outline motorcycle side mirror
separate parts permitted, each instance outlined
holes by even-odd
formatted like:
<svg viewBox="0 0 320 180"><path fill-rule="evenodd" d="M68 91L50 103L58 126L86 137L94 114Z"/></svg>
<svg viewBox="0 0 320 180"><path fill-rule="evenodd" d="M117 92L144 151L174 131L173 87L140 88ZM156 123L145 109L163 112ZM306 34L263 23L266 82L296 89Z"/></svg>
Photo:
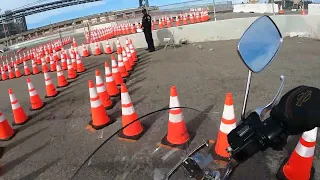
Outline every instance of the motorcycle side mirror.
<svg viewBox="0 0 320 180"><path fill-rule="evenodd" d="M261 71L268 66L268 65L273 59L277 53L281 45L283 40L281 34L279 30L275 24L269 16L262 16L253 22L245 32L242 36L238 44L238 52L242 60L249 70L255 73L257 73Z"/></svg>
<svg viewBox="0 0 320 180"><path fill-rule="evenodd" d="M260 72L267 67L276 55L283 41L282 36L278 28L271 18L267 15L260 17L254 21L244 33L240 39L238 46L238 53L240 57L249 70L245 94L242 111L241 115L242 119L245 119L245 114L248 96L249 94L251 79L252 72L256 73Z"/></svg>

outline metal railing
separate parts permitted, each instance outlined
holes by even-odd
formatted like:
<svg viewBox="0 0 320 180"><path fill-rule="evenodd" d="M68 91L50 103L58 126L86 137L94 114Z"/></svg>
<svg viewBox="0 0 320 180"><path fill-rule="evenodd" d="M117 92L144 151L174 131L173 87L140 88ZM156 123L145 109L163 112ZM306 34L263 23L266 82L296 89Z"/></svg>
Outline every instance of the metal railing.
<svg viewBox="0 0 320 180"><path fill-rule="evenodd" d="M181 3L177 3L160 6L158 6L159 10L159 11L164 12L188 12L196 10L200 10L202 8L208 10L209 13L214 12L212 11L216 10L216 12L228 11L232 11L233 9L232 5L232 1L223 0L192 0L190 1L183 2Z"/></svg>

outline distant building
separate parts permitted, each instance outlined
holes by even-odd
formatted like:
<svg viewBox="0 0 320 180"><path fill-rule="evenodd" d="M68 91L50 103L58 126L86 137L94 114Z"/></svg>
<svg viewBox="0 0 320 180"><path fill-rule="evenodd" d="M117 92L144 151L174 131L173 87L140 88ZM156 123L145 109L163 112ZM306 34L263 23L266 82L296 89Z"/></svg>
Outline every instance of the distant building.
<svg viewBox="0 0 320 180"><path fill-rule="evenodd" d="M5 38L3 37L17 34L27 31L27 26L25 17L16 18L12 20L9 20L9 18L3 18L1 15L0 29L0 38ZM11 11L5 11L5 14L7 14L11 13Z"/></svg>

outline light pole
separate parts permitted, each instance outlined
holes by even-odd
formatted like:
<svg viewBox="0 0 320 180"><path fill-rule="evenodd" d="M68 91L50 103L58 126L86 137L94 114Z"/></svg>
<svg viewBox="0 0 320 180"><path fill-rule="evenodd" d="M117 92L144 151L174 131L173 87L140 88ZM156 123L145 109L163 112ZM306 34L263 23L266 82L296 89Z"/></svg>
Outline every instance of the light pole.
<svg viewBox="0 0 320 180"><path fill-rule="evenodd" d="M272 8L273 14L275 17L275 12L274 7L275 3L274 5L274 0L272 0Z"/></svg>
<svg viewBox="0 0 320 180"><path fill-rule="evenodd" d="M216 7L215 0L213 0L213 7L214 19L216 22Z"/></svg>

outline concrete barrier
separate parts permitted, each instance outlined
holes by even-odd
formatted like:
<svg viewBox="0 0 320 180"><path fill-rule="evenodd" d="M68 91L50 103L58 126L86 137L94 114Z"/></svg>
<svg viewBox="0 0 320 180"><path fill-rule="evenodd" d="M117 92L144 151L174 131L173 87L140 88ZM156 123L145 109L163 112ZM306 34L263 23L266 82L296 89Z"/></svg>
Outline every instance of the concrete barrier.
<svg viewBox="0 0 320 180"><path fill-rule="evenodd" d="M320 15L320 4L309 4L308 7L308 14L311 15Z"/></svg>
<svg viewBox="0 0 320 180"><path fill-rule="evenodd" d="M186 40L190 43L212 41L226 40L239 39L244 32L253 21L259 17L251 17L249 18L242 18L232 19L217 21L211 21L202 23L164 29L154 30L153 35L155 46L160 46L166 44L162 41L165 37L169 37L173 34L176 45L183 39L188 39ZM279 28L281 32L284 37L289 36L291 37L296 36L314 38L320 38L320 15L282 15L280 16L271 16ZM143 48L147 47L146 41L143 33L137 33L121 37L120 40L121 44L125 44L125 38L131 38L136 48ZM116 39L114 38L109 40L109 44L115 49ZM91 43L89 46L89 50L94 53L95 44ZM101 47L105 49L105 43L103 42ZM79 52L82 53L82 47L79 47Z"/></svg>
<svg viewBox="0 0 320 180"><path fill-rule="evenodd" d="M247 13L273 13L272 4L237 4L232 7L234 7L233 12L240 13L240 12ZM279 8L278 4L273 4L274 8L274 12L277 13L279 12Z"/></svg>
<svg viewBox="0 0 320 180"><path fill-rule="evenodd" d="M239 39L244 32L248 27L257 17L251 17L249 18L241 18L206 22L197 24L193 24L177 27L168 28L156 30L153 31L153 37L155 46L160 46L165 44L163 40L164 38L169 37L173 34L174 40L177 45L182 39L186 39L189 43L200 42L213 41L226 40ZM275 16L271 16L279 28L283 36L296 36L314 38L320 38L320 15L280 15ZM119 37L121 44L125 44L125 38L131 38L136 48L143 48L147 47L147 46L143 32L134 34ZM114 50L116 46L116 39L114 38L109 40L109 44L110 44ZM89 46L89 51L94 52L95 43L91 43ZM105 49L105 42L102 42L101 48ZM82 47L79 46L78 50L82 55Z"/></svg>
<svg viewBox="0 0 320 180"><path fill-rule="evenodd" d="M13 49L17 49L23 47L29 46L37 44L41 44L48 41L54 40L60 38L59 34L52 34L54 35L46 36L42 37L26 41L13 45L8 48ZM75 31L66 31L61 33L61 36L64 37L72 36L76 34ZM83 29L81 32L83 33Z"/></svg>

